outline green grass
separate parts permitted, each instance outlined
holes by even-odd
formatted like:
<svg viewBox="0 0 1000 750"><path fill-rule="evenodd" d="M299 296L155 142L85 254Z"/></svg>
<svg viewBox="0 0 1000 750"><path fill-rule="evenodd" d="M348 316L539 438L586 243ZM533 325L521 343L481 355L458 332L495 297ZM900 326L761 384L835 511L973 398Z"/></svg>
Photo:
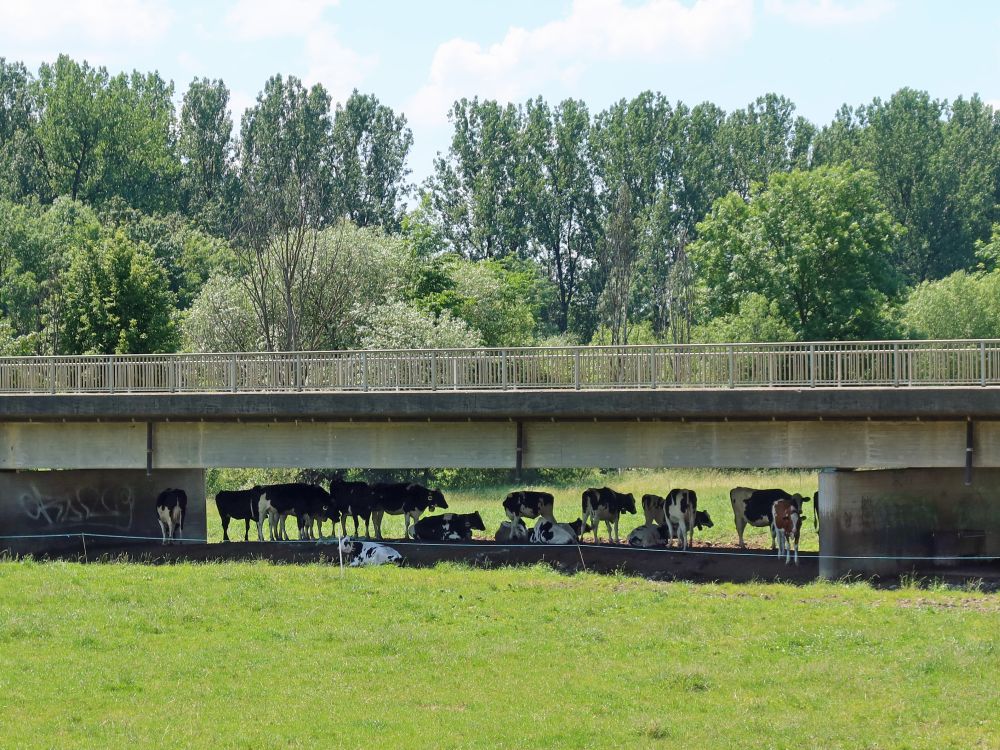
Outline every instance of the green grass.
<svg viewBox="0 0 1000 750"><path fill-rule="evenodd" d="M811 497L818 485L817 474L807 472L727 472L715 470L673 470L668 471L624 471L619 475L611 474L580 484L554 486L530 485L519 487L508 485L471 489L443 487L450 511L465 513L479 510L487 528L485 534L476 534L482 538L492 538L500 523L506 519L501 504L507 493L516 488L545 490L554 493L556 519L563 521L572 521L581 515L581 494L587 487L606 485L621 491L634 493L637 504L637 515L624 515L618 527L623 541L631 530L644 522L641 506L641 495L651 493L663 496L672 488L690 488L698 492L699 508L709 511L715 526L695 533L695 543L736 545L737 540L729 494L730 489L740 485L760 488L779 487ZM801 530L800 550L818 550L818 536L813 526L811 502L805 506L806 519ZM746 527L745 539L748 545L770 548L770 534L767 528ZM222 541L222 529L214 504L210 499L208 510L208 541ZM388 516L383 521L383 534L388 538L402 536L403 522L400 516ZM241 522L232 522L229 537L242 540L243 526ZM602 523L601 538L607 541L607 533ZM294 522L289 522L290 535L294 536ZM353 533L353 522L348 521L348 532ZM225 485L227 489L237 489L241 487ZM331 533L327 523L324 533Z"/></svg>
<svg viewBox="0 0 1000 750"><path fill-rule="evenodd" d="M1000 597L971 591L904 589L889 592L860 585L698 585L590 575L565 576L544 568L481 570L445 565L432 569L354 569L341 578L337 567L257 564L160 565L0 562L0 746L6 749L99 748L546 748L995 748L1000 747Z"/></svg>

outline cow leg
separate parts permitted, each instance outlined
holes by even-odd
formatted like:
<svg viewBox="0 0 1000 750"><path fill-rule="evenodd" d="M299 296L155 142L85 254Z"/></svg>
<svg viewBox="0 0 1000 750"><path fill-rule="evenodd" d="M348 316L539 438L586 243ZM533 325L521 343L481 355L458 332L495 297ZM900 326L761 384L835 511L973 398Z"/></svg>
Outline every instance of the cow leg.
<svg viewBox="0 0 1000 750"><path fill-rule="evenodd" d="M604 523L608 534L609 542L610 543L614 542L613 536L612 527L610 519L605 519Z"/></svg>
<svg viewBox="0 0 1000 750"><path fill-rule="evenodd" d="M162 544L166 545L167 541L167 530L166 526L162 518L158 520L161 528L162 540Z"/></svg>
<svg viewBox="0 0 1000 750"><path fill-rule="evenodd" d="M246 543L249 539L250 519L245 519L245 541Z"/></svg>
<svg viewBox="0 0 1000 750"><path fill-rule="evenodd" d="M381 527L381 523L384 511L380 510L375 510L372 514L372 519L375 529L375 539L382 541ZM366 532L367 530L367 524L366 526Z"/></svg>
<svg viewBox="0 0 1000 750"><path fill-rule="evenodd" d="M678 533L679 545L683 551L687 551L687 530L685 521L682 517L678 522Z"/></svg>
<svg viewBox="0 0 1000 750"><path fill-rule="evenodd" d="M223 542L229 542L230 540L228 536L228 530L230 519L228 516L222 516L221 520L223 532Z"/></svg>
<svg viewBox="0 0 1000 750"><path fill-rule="evenodd" d="M613 540L616 545L620 543L619 531L618 527L619 519L615 518L613 523L614 529L614 536Z"/></svg>
<svg viewBox="0 0 1000 750"><path fill-rule="evenodd" d="M746 523L745 519L741 517L735 517L735 523L738 535L739 542L739 546L741 549L745 549L744 538L743 540Z"/></svg>
<svg viewBox="0 0 1000 750"><path fill-rule="evenodd" d="M674 528L670 520L669 516L665 514L664 520L667 531L666 542L666 547L669 548L672 546L672 542L673 538Z"/></svg>
<svg viewBox="0 0 1000 750"><path fill-rule="evenodd" d="M370 526L372 514L370 513L364 517L366 528L366 532L365 536L366 540L371 540ZM357 529L355 529L355 536L357 536Z"/></svg>

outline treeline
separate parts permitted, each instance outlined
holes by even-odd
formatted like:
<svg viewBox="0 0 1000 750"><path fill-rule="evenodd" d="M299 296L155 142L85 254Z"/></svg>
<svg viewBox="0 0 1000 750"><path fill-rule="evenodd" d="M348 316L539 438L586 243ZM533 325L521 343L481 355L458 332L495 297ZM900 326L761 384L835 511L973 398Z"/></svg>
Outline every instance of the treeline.
<svg viewBox="0 0 1000 750"><path fill-rule="evenodd" d="M1000 336L1000 115L976 97L945 102L910 88L854 108L845 106L822 128L797 115L792 101L770 93L730 113L708 102L690 106L649 91L592 115L583 102L532 100L520 106L463 98L450 109L453 137L424 185L411 185L407 159L414 138L403 115L360 92L335 105L322 86L305 87L296 77L273 76L236 126L229 113L229 91L220 80L195 79L175 104L175 87L155 73L111 74L64 56L36 71L0 58L0 352L53 353L504 345L556 342L606 343L865 338L896 336Z"/></svg>

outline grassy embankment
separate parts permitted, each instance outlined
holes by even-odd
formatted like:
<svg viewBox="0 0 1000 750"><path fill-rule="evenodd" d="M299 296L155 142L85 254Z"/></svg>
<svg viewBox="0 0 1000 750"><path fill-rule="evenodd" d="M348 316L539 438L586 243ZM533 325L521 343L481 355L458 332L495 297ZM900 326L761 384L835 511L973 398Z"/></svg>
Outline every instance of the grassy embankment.
<svg viewBox="0 0 1000 750"><path fill-rule="evenodd" d="M961 749L1000 747L1000 597L971 591L874 590L862 585L696 585L583 574L566 576L545 568L478 570L445 565L432 569L351 569L343 576L331 565L283 566L260 563L156 566L0 562L0 747L15 749L153 747L200 748L578 748L649 747Z"/></svg>
<svg viewBox="0 0 1000 750"><path fill-rule="evenodd" d="M618 527L624 541L629 532L644 521L640 501L644 493L664 495L672 488L685 487L697 491L700 508L708 510L715 526L695 533L695 543L735 545L737 541L729 495L730 488L741 485L760 488L779 487L811 497L818 485L817 474L807 472L727 472L711 470L673 470L669 471L625 471L618 475L595 476L588 482L557 486L525 485L524 489L547 490L555 495L555 515L559 521L571 521L581 515L581 494L586 487L607 485L617 490L634 493L637 504L637 516L624 515ZM492 538L501 521L505 519L501 501L514 485L501 485L474 489L443 489L451 511L466 513L479 510L488 531L477 536ZM813 526L814 511L810 502L803 510L806 516L800 542L800 550L818 550L818 536ZM234 472L216 477L210 493L217 489L237 489L250 481L244 473ZM222 541L222 529L211 496L208 505L208 541ZM770 548L769 529L748 527L745 536L748 545ZM383 534L388 538L402 536L402 517L390 516L383 521ZM243 539L243 522L233 522L229 531L231 539ZM607 541L607 533L602 523L601 538ZM294 536L294 522L289 522L289 533ZM348 532L353 533L353 522L348 521ZM327 523L324 533L331 533Z"/></svg>

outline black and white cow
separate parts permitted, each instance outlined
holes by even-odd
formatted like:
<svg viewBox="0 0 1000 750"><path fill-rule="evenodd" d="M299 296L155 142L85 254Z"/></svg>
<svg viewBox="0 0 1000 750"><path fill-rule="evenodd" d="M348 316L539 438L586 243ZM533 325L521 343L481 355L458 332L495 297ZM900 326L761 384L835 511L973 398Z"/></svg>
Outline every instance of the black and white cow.
<svg viewBox="0 0 1000 750"><path fill-rule="evenodd" d="M372 566L393 563L399 563L403 561L403 556L393 548L377 542L353 540L346 536L339 539L340 551L351 567Z"/></svg>
<svg viewBox="0 0 1000 750"><path fill-rule="evenodd" d="M162 534L162 543L166 545L182 538L184 521L186 516L187 495L183 489L167 488L159 494L156 501L156 511Z"/></svg>
<svg viewBox="0 0 1000 750"><path fill-rule="evenodd" d="M693 537L697 504L697 496L694 490L687 489L672 489L667 495L664 501L664 520L668 532L667 537L669 546L670 540L676 536L679 540L682 549L686 550L689 544L693 544Z"/></svg>
<svg viewBox="0 0 1000 750"><path fill-rule="evenodd" d="M549 544L558 545L578 543L583 533L589 529L580 518L570 523L559 523L550 518L542 516L537 519L529 541L535 544Z"/></svg>
<svg viewBox="0 0 1000 750"><path fill-rule="evenodd" d="M635 529L629 534L628 544L635 547L646 548L664 546L668 544L668 529L666 525L646 524ZM706 527L714 526L709 514L705 511L697 510L694 517L694 527L699 530ZM677 538L675 532L669 539Z"/></svg>
<svg viewBox="0 0 1000 750"><path fill-rule="evenodd" d="M540 517L553 518L554 496L548 492L529 490L511 491L502 502L508 519L512 524L522 518L534 519Z"/></svg>
<svg viewBox="0 0 1000 750"><path fill-rule="evenodd" d="M590 488L584 491L582 498L582 504L583 518L593 530L595 543L599 542L599 521L605 521L610 541L619 544L618 523L621 512L636 514L635 497L630 493L620 493L604 486L603 488Z"/></svg>
<svg viewBox="0 0 1000 750"><path fill-rule="evenodd" d="M471 540L473 530L485 531L485 526L479 512L465 514L449 513L425 517L415 522L410 530L414 539L424 541L462 541Z"/></svg>
<svg viewBox="0 0 1000 750"><path fill-rule="evenodd" d="M499 543L524 543L529 541L530 533L524 521L518 518L516 522L506 521L502 521L495 535L495 541Z"/></svg>
<svg viewBox="0 0 1000 750"><path fill-rule="evenodd" d="M791 494L781 489L766 489L760 490L743 487L738 487L731 490L730 496L734 514L734 519L739 539L739 546L745 549L744 536L744 530L748 524L755 527L769 527L771 531L772 550L775 549L775 531L773 527L773 504L779 500L787 500L795 504L801 513L802 504L810 501L797 493Z"/></svg>
<svg viewBox="0 0 1000 750"><path fill-rule="evenodd" d="M656 524L661 526L665 524L664 506L665 502L665 498L652 494L644 494L641 499L645 520L645 525L649 526Z"/></svg>
<svg viewBox="0 0 1000 750"><path fill-rule="evenodd" d="M259 519L259 504L260 496L263 491L259 485L250 489L230 491L224 490L217 493L215 499L216 505L219 513L224 535L224 541L230 541L228 534L228 527L231 519L245 520L245 541L249 540L249 529L252 521L257 526L260 533ZM263 534L259 533L259 541L263 541Z"/></svg>
<svg viewBox="0 0 1000 750"><path fill-rule="evenodd" d="M382 540L381 523L384 514L404 515L404 538L408 537L411 523L416 522L424 511L432 511L439 508L444 509L449 508L440 489L431 489L415 483L377 483L372 486L372 516L375 528L376 539Z"/></svg>
<svg viewBox="0 0 1000 750"><path fill-rule="evenodd" d="M258 524L259 536L263 536L262 526L266 517L268 521L272 541L289 539L285 526L286 519L290 515L296 516L298 522L299 540L312 539L312 523L315 519L319 524L319 534L322 539L322 522L331 518L335 523L339 518L325 489L316 485L304 483L287 483L263 486L258 504Z"/></svg>
<svg viewBox="0 0 1000 750"><path fill-rule="evenodd" d="M370 538L370 523L372 515L372 487L365 481L345 481L339 478L331 480L329 491L334 507L340 515L342 528L342 535L347 537L346 521L348 516L353 517L354 527L354 536L358 536L359 518L364 520L366 528L365 538Z"/></svg>

